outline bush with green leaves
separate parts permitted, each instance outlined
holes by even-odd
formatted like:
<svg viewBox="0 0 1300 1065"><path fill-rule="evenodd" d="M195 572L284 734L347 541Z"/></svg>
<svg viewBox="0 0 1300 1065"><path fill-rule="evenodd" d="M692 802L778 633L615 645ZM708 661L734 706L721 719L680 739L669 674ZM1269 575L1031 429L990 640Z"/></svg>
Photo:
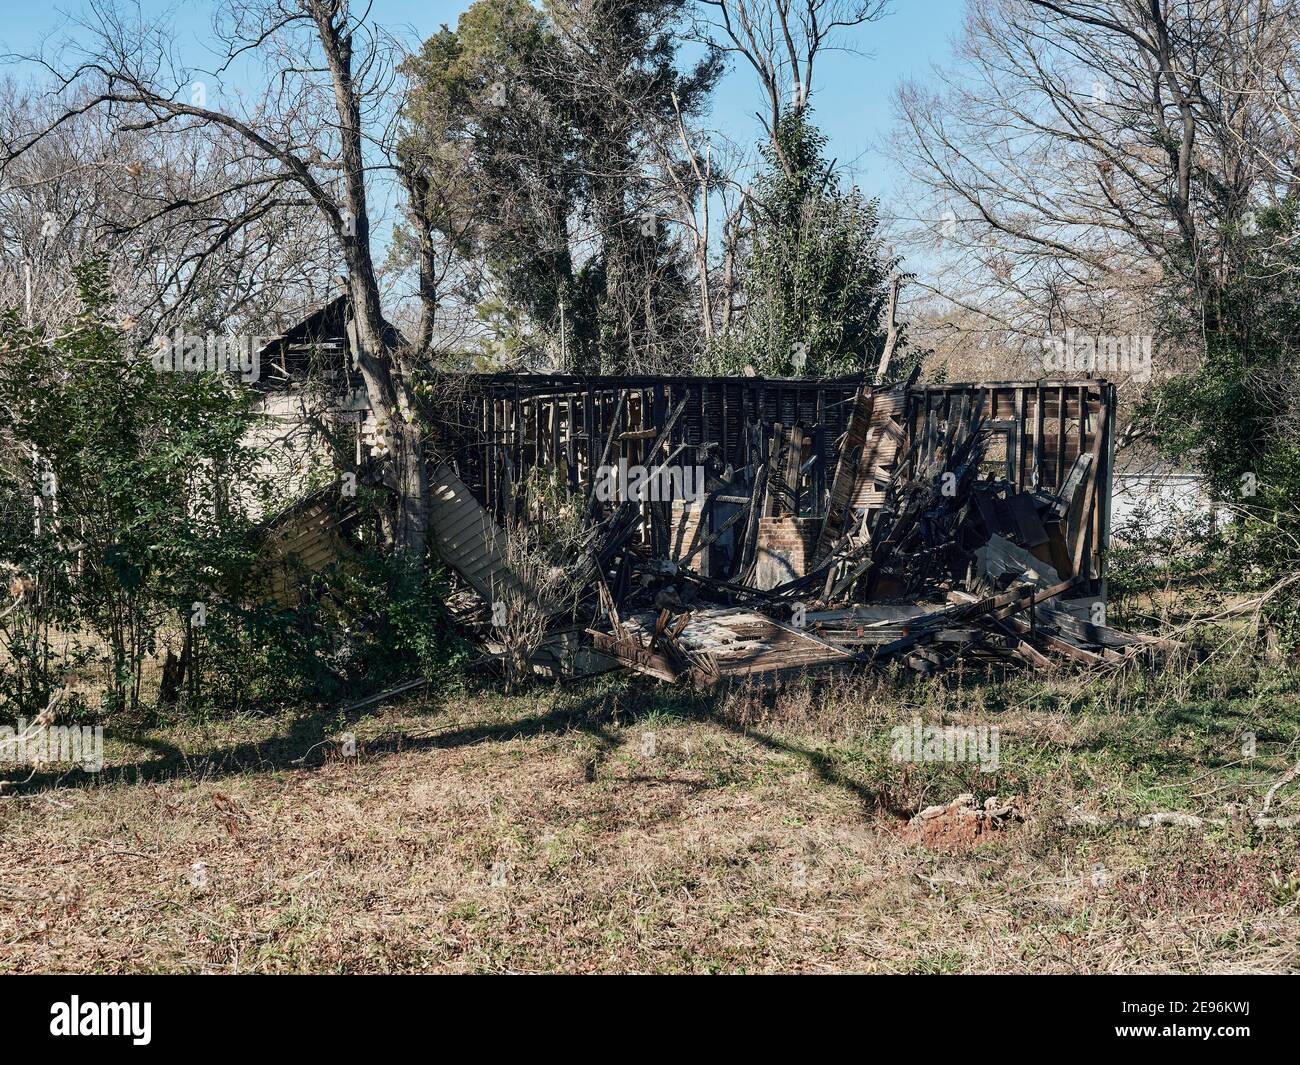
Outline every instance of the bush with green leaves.
<svg viewBox="0 0 1300 1065"><path fill-rule="evenodd" d="M1222 543L1211 514L1200 507L1191 505L1179 508L1143 504L1134 507L1126 519L1112 529L1106 569L1108 593L1115 623L1134 624L1140 620L1136 611L1154 595L1198 583L1218 564Z"/></svg>
<svg viewBox="0 0 1300 1065"><path fill-rule="evenodd" d="M286 608L264 601L224 603L207 615L206 624L193 641L193 688L182 693L182 711L202 714L272 712L287 705L321 704L356 699L418 677L436 682L458 669L467 654L440 604L447 591L442 572L403 569L379 551L367 550L330 567L309 579L310 592L298 607Z"/></svg>
<svg viewBox="0 0 1300 1065"><path fill-rule="evenodd" d="M326 572L317 582L312 609L318 629L331 635L328 656L338 683L351 695L360 695L419 677L435 681L457 668L467 654L441 604L449 589L442 569L402 567L382 552L372 549Z"/></svg>
<svg viewBox="0 0 1300 1065"><path fill-rule="evenodd" d="M272 486L261 480L250 440L257 418L249 391L215 373L160 372L147 353L129 350L118 328L106 320L108 297L98 265L91 263L78 271L83 309L73 328L55 338L25 326L12 311L0 319L0 564L11 592L0 613L0 712L14 716L35 713L68 682L98 690L101 716L138 718L160 700L159 666L169 651L183 667L184 683L172 694L185 710L210 712L274 709L294 702L330 699L419 674L434 677L452 661L454 644L438 606L439 576L401 572L372 546L358 560L315 579L317 596L302 610L284 610L264 600L255 565L263 538L254 518L268 509Z"/></svg>
<svg viewBox="0 0 1300 1065"><path fill-rule="evenodd" d="M1207 293L1170 293L1167 310L1173 320L1196 320L1204 345L1204 359L1194 371L1175 376L1154 390L1139 413L1162 453L1173 461L1191 466L1204 475L1209 492L1224 519L1219 537L1206 544L1213 555L1211 584L1224 596L1265 596L1260 616L1287 647L1300 647L1300 250L1293 238L1300 216L1300 200L1293 198L1259 213L1241 235L1247 266Z"/></svg>
<svg viewBox="0 0 1300 1065"><path fill-rule="evenodd" d="M10 503L0 542L0 563L36 591L14 611L19 623L41 631L22 659L6 663L6 690L19 690L24 683L10 672L23 670L49 688L58 678L41 663L53 654L55 639L71 641L102 670L104 711L136 710L141 704L145 663L159 652L159 633L199 601L217 600L249 564L252 541L245 503L231 493L235 473L253 466L243 440L255 419L247 396L212 374L159 373L147 355L127 350L118 328L106 320L110 300L98 264L91 263L78 270L82 309L73 327L55 338L25 327L12 312L0 322L0 437L5 455L0 467L0 494Z"/></svg>

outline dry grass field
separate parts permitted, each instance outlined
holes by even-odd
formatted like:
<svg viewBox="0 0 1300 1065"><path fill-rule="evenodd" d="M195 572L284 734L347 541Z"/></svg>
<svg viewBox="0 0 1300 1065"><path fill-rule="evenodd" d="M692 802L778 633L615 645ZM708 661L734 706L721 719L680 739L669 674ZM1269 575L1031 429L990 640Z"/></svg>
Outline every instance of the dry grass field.
<svg viewBox="0 0 1300 1065"><path fill-rule="evenodd" d="M1257 831L1232 810L1258 807L1265 791L1300 755L1297 678L1229 668L1127 677L1050 676L918 683L900 677L806 681L777 693L741 688L706 699L616 677L507 697L464 685L354 719L320 708L291 717L180 723L127 737L110 736L107 769L98 779L50 765L0 801L0 971L11 972L1299 972L1300 965L1300 830ZM930 722L998 725L1001 763L994 774L969 764L893 762L889 729L918 715ZM1023 816L973 840L923 838L907 826L913 813L966 792L1014 801ZM1158 809L1224 816L1210 828L1070 827L1071 811L1119 817ZM1300 788L1292 784L1274 799L1274 813L1300 813ZM1258 741L1253 758L1241 754L1246 732ZM355 733L355 758L340 745Z"/></svg>

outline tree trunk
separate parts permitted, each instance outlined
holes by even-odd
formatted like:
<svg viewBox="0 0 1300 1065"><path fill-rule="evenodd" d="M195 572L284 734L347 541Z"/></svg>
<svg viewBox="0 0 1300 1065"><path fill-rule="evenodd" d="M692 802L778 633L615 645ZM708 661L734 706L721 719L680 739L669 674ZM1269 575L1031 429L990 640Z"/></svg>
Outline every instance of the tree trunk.
<svg viewBox="0 0 1300 1065"><path fill-rule="evenodd" d="M422 432L418 424L403 424L394 455L399 497L399 507L397 527L397 543L399 552L413 563L423 563L428 549L428 469L424 452Z"/></svg>
<svg viewBox="0 0 1300 1065"><path fill-rule="evenodd" d="M343 177L344 208L335 223L348 271L357 344L357 360L377 422L390 449L388 478L399 497L394 547L400 558L417 567L426 562L428 517L423 439L415 421L404 361L407 346L400 334L383 315L378 282L371 252L361 114L352 73L352 42L346 19L336 23L333 6L317 3L312 10L333 82Z"/></svg>

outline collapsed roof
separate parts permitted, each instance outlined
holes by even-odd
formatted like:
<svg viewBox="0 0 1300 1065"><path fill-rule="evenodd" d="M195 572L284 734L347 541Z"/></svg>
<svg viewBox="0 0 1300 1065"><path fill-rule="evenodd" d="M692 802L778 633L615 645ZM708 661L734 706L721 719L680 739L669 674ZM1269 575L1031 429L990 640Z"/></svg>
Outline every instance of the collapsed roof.
<svg viewBox="0 0 1300 1065"><path fill-rule="evenodd" d="M856 377L829 380L481 375L464 379L442 411L432 512L434 537L445 562L474 588L478 608L463 615L490 649L507 654L501 617L530 595L529 582L510 562L510 532L547 524L547 508L577 508L583 527L548 564L569 568L564 603L544 603L552 631L533 652L535 666L573 668L572 650L661 679L703 681L895 660L927 673L968 657L1042 665L1054 657L1086 665L1127 659L1159 643L1121 633L1103 624L1115 389L1103 379L871 386Z"/></svg>

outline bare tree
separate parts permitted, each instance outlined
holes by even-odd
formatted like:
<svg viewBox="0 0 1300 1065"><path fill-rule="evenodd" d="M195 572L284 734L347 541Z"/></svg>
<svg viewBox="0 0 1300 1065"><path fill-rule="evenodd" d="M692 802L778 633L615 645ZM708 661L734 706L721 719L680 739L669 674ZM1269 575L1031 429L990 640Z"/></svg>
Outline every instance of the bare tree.
<svg viewBox="0 0 1300 1065"><path fill-rule="evenodd" d="M813 90L815 62L826 52L846 48L844 38L848 32L881 18L887 12L887 0L699 0L698 33L726 53L739 56L757 75L765 100L765 112L758 115L780 156L775 136L783 114L790 109L798 110L806 105Z"/></svg>
<svg viewBox="0 0 1300 1065"><path fill-rule="evenodd" d="M326 225L345 270L356 331L357 360L374 412L389 441L386 476L400 499L394 538L401 555L414 562L424 559L428 522L423 438L414 416L414 379L417 352L385 316L372 248L370 185L376 172L390 169L395 43L346 0L228 0L214 25L215 67L206 71L190 68L176 54L169 28L126 17L112 0L92 0L88 19L79 27L81 40L54 57L27 56L57 80L59 113L39 128L6 146L5 172L75 118L96 110L106 113L118 132L160 139L190 132L215 140L234 137L252 164L252 174L235 174L210 196L229 210L219 225L192 235L200 259L213 255L273 211L309 210ZM222 80L262 62L262 89L251 98L216 99Z"/></svg>
<svg viewBox="0 0 1300 1065"><path fill-rule="evenodd" d="M0 190L0 304L24 309L32 321L59 333L77 312L74 267L88 259L99 259L116 298L117 317L139 344L147 344L153 332L181 322L198 333L219 329L266 335L278 309L306 304L327 284L331 264L322 229L308 211L268 211L220 241L216 239L254 193L255 164L234 137L212 138L192 129L161 138L119 131L103 110L91 110L66 122L8 164ZM60 105L9 85L0 96L0 153L56 121ZM235 174L249 184L239 197L223 193Z"/></svg>
<svg viewBox="0 0 1300 1065"><path fill-rule="evenodd" d="M701 344L706 351L730 323L736 300L736 258L746 193L738 183L738 176L750 166L738 146L721 132L706 130L683 114L674 97L674 118L658 140L657 168L670 214L691 259L696 285Z"/></svg>
<svg viewBox="0 0 1300 1065"><path fill-rule="evenodd" d="M1040 337L1074 328L1099 333L1166 331L1165 370L1193 360L1202 335L1223 327L1223 300L1230 284L1249 271L1252 215L1280 202L1294 186L1295 137L1278 118L1277 85L1293 83L1298 48L1294 5L1284 0L1091 0L977 0L971 5L955 68L941 75L938 89L906 83L897 96L900 125L894 153L905 170L915 240L939 254L935 287L948 307L1003 338ZM1190 333L1170 333L1153 297L1175 290L1200 310Z"/></svg>

